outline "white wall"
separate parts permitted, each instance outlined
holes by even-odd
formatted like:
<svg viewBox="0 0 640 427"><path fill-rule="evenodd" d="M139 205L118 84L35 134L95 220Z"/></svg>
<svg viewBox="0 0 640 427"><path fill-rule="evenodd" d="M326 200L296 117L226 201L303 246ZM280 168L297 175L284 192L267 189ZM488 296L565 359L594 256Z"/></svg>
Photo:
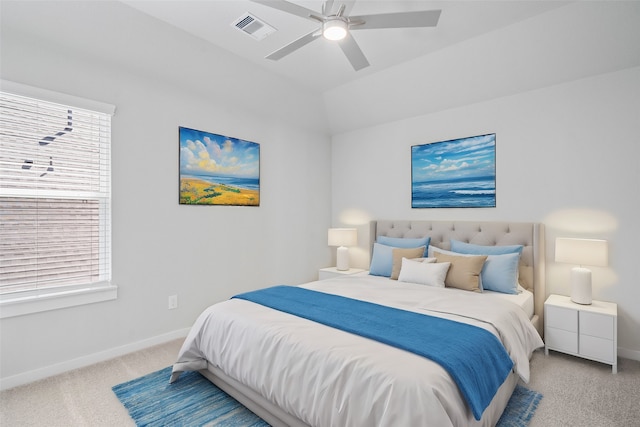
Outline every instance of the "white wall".
<svg viewBox="0 0 640 427"><path fill-rule="evenodd" d="M256 72L253 67L180 32L159 24L118 3L97 3L94 8L58 3L63 11L47 10L47 4L24 4L18 9L3 7L1 78L113 104L118 108L112 122L113 281L118 287L118 300L0 320L0 374L5 387L183 334L203 308L236 293L278 283L295 284L316 279L317 269L331 264L331 251L326 245L326 230L330 225L330 142L323 129L326 122L318 99L278 77ZM259 207L222 207L182 206L178 204L178 125L260 142L261 151L261 202ZM46 20L62 23L62 33L74 26L83 32L73 36L81 40L109 44L99 51L114 51L112 56L93 55L74 40L62 47ZM134 34L166 43L164 50L155 45L145 50ZM167 298L174 293L179 297L179 309L167 310ZM45 29L36 32L22 17L36 20ZM190 70L196 64L207 72Z"/></svg>
<svg viewBox="0 0 640 427"><path fill-rule="evenodd" d="M534 221L546 224L548 292L569 295L568 280L570 266L553 262L555 237L605 238L610 244L610 264L609 268L593 267L594 298L619 303L619 345L622 355L640 360L640 309L637 303L640 299L636 248L640 232L637 214L640 203L638 188L640 181L640 147L637 142L640 134L640 67L636 67L472 105L371 127L334 136L332 144L332 212L334 224L354 225L359 228L360 247L352 251L352 263L363 268L368 267L368 221L372 219L489 220ZM495 132L497 137L497 207L482 209L411 209L411 145Z"/></svg>

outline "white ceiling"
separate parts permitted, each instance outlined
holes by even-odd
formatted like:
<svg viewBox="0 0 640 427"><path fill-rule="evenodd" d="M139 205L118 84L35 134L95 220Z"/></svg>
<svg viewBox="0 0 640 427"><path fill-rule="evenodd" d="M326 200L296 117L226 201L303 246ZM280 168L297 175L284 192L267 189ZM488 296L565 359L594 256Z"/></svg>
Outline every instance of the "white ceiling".
<svg viewBox="0 0 640 427"><path fill-rule="evenodd" d="M102 73L126 71L139 78L203 96L214 96L259 114L294 122L297 126L334 134L493 99L640 65L640 52L635 41L640 39L640 1L574 1L482 0L434 2L428 1L357 0L351 14L360 14L439 9L443 10L437 28L368 30L353 31L371 66L355 72L339 47L321 38L275 63L263 57L313 29L315 23L247 0L57 0L0 0L0 47L19 49L22 44L43 51L43 58L72 61L82 57L82 64L97 65ZM259 42L230 25L248 11L279 29L276 33ZM4 60L0 65L3 78L28 83L31 78L22 71L16 75ZM309 9L321 10L321 0L299 2ZM72 85L83 84L71 75Z"/></svg>
<svg viewBox="0 0 640 427"><path fill-rule="evenodd" d="M482 0L460 1L427 1L359 0L352 6L351 15L427 10L440 9L442 13L437 28L379 29L354 31L353 36L370 62L370 66L359 71L354 71L339 47L321 37L277 62L263 58L283 46L318 27L315 22L253 2L242 0L195 0L121 0L127 5L228 51L272 72L293 80L317 92L321 93L404 62L427 55L468 39L496 30L564 5L566 1L529 1L525 0L509 1L486 1ZM238 18L248 11L278 30L259 42L231 25ZM298 4L313 10L321 11L322 1L305 1L295 0Z"/></svg>

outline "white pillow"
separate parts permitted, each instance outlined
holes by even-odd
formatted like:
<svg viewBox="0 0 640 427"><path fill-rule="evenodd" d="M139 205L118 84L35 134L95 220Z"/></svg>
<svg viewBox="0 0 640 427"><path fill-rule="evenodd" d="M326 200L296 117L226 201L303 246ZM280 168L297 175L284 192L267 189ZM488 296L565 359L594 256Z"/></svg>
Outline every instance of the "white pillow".
<svg viewBox="0 0 640 427"><path fill-rule="evenodd" d="M401 270L399 274L398 281L445 288L445 284L444 281L451 263L449 262L438 263L422 262L418 262L403 258L402 263Z"/></svg>

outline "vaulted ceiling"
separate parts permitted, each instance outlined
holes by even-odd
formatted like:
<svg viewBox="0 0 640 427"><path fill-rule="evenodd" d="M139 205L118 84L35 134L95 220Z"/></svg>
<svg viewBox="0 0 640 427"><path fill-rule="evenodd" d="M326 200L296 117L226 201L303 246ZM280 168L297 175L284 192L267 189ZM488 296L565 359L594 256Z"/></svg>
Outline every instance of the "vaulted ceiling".
<svg viewBox="0 0 640 427"><path fill-rule="evenodd" d="M325 91L404 62L435 52L474 37L505 27L566 4L566 1L419 1L381 0L335 1L336 5L345 2L354 15L434 10L443 10L436 28L377 29L353 31L353 35L371 65L359 71L353 69L336 43L320 38L278 61L266 60L265 56L318 27L315 22L253 2L244 0L222 1L123 0L124 3L250 61L257 66L294 80L319 92ZM248 12L276 29L274 33L258 41L236 28L232 23ZM292 0L292 2L318 12L322 10L323 1L306 1Z"/></svg>
<svg viewBox="0 0 640 427"><path fill-rule="evenodd" d="M454 108L640 65L640 1L479 0L454 1L348 0L351 15L437 10L442 11L436 28L376 29L352 31L371 66L355 71L339 47L321 37L276 62L264 57L317 27L315 22L249 0L131 0L31 1L1 0L0 5L0 43L16 50L22 44L49 52L61 49L60 58L74 58L118 71L133 72L145 81L189 91L244 109L333 135L377 124ZM276 29L274 33L258 41L231 25L248 12ZM295 0L296 4L319 12L324 2ZM27 76L9 76L23 82ZM0 62L3 73L11 68Z"/></svg>

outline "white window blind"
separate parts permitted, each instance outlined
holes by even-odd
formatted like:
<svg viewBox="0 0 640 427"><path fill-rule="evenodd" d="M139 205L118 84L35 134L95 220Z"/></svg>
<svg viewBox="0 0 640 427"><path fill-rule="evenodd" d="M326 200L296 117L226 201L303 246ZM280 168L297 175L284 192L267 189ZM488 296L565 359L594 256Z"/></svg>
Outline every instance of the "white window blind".
<svg viewBox="0 0 640 427"><path fill-rule="evenodd" d="M111 280L111 170L110 160L111 114L10 93L0 90L0 295L38 289L67 289L61 287L97 285Z"/></svg>

